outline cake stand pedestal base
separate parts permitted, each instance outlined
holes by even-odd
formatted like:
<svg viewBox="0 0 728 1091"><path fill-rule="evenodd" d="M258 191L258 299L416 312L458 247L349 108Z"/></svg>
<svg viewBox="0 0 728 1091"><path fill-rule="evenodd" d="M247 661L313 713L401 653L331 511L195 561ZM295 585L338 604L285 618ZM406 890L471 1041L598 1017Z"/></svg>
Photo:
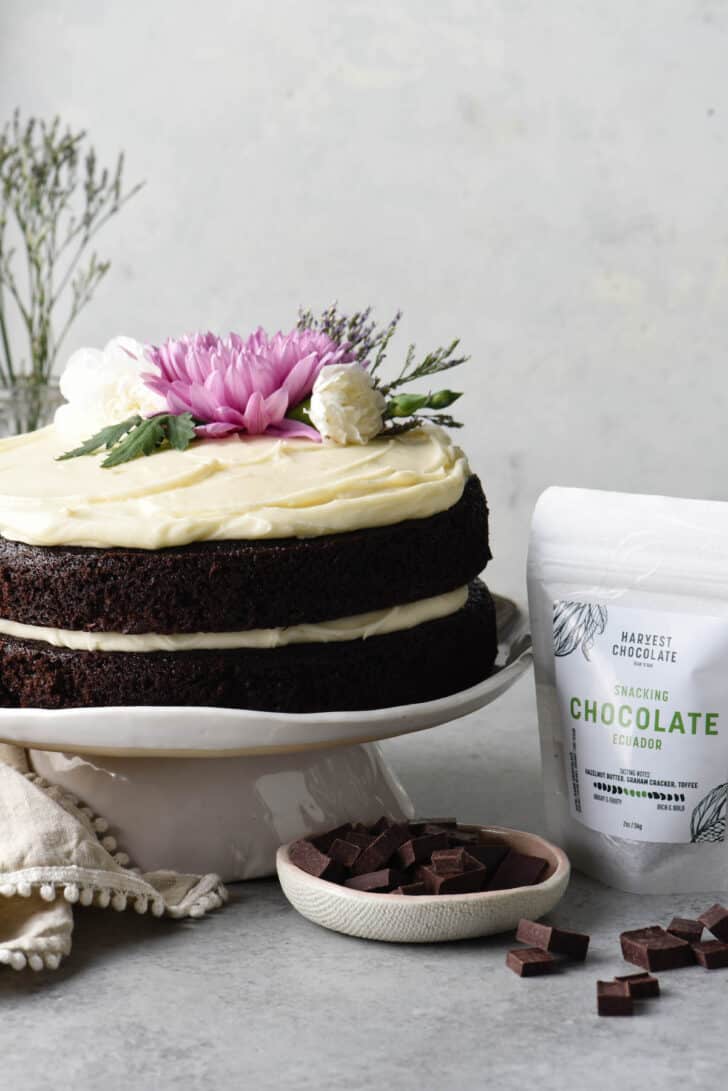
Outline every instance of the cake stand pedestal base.
<svg viewBox="0 0 728 1091"><path fill-rule="evenodd" d="M108 821L120 847L143 872L164 868L195 874L214 872L227 882L275 874L275 854L280 844L352 821L374 821L384 813L393 818L412 818L415 810L407 794L375 743L259 756L195 759L128 758L83 756L31 749L31 763L36 773L80 799Z"/></svg>
<svg viewBox="0 0 728 1091"><path fill-rule="evenodd" d="M219 708L158 708L0 709L0 740L28 748L35 772L80 799L108 821L121 849L144 871L167 868L194 874L214 872L228 882L274 874L276 849L282 844L353 821L373 821L384 814L394 818L413 818L414 807L374 741L443 725L496 701L531 664L530 638L519 630L519 611L512 601L495 595L500 647L495 671L476 686L441 699L395 708L315 714L290 714Z"/></svg>

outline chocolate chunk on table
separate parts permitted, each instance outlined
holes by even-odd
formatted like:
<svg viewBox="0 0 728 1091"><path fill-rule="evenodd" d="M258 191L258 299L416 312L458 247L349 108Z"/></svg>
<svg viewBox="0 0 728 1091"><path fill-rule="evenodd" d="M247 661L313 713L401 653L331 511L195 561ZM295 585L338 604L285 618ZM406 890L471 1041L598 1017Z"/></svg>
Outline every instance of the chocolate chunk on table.
<svg viewBox="0 0 728 1091"><path fill-rule="evenodd" d="M289 850L289 856L293 864L314 877L327 879L331 879L340 874L338 866L329 856L323 853L310 841L303 839L291 843Z"/></svg>
<svg viewBox="0 0 728 1091"><path fill-rule="evenodd" d="M615 980L610 982L597 981L597 1011L600 1016L632 1016L634 1011L633 997L627 982Z"/></svg>
<svg viewBox="0 0 728 1091"><path fill-rule="evenodd" d="M626 983L633 998L638 999L652 998L660 995L659 979L647 972L641 972L628 975L616 976L614 981Z"/></svg>
<svg viewBox="0 0 728 1091"><path fill-rule="evenodd" d="M728 967L728 945L719 940L711 940L709 941L694 943L692 947L697 962L705 968L710 970Z"/></svg>
<svg viewBox="0 0 728 1091"><path fill-rule="evenodd" d="M536 976L553 972L558 968L558 962L553 956L538 947L514 949L508 952L506 959L506 965L519 976L524 977Z"/></svg>
<svg viewBox="0 0 728 1091"><path fill-rule="evenodd" d="M428 860L435 851L448 849L449 843L447 833L443 831L442 833L419 836L404 842L397 850L397 855L400 862L405 868Z"/></svg>
<svg viewBox="0 0 728 1091"><path fill-rule="evenodd" d="M361 847L347 840L336 838L328 850L328 855L339 864L348 869L352 867L362 851Z"/></svg>
<svg viewBox="0 0 728 1091"><path fill-rule="evenodd" d="M500 890L533 885L540 881L548 865L546 860L510 850L506 855L485 888L491 890Z"/></svg>
<svg viewBox="0 0 728 1091"><path fill-rule="evenodd" d="M589 935L567 930L559 929L549 925L525 919L520 919L516 934L516 940L530 946L538 947L543 950L562 955L573 960L582 961L586 958L590 940Z"/></svg>
<svg viewBox="0 0 728 1091"><path fill-rule="evenodd" d="M724 942L728 942L728 909L721 905L715 904L698 918L701 923L718 939Z"/></svg>
<svg viewBox="0 0 728 1091"><path fill-rule="evenodd" d="M700 921L691 919L675 917L667 927L667 932L692 944L697 943L701 940L703 929L703 925Z"/></svg>
<svg viewBox="0 0 728 1091"><path fill-rule="evenodd" d="M625 960L650 971L664 971L694 964L695 959L691 946L685 941L669 933L660 926L650 926L645 928L623 932L620 937L622 953Z"/></svg>
<svg viewBox="0 0 728 1091"><path fill-rule="evenodd" d="M378 835L372 843L363 850L353 867L354 874L364 874L378 870L386 866L398 848L410 838L409 830L405 824L393 825Z"/></svg>
<svg viewBox="0 0 728 1091"><path fill-rule="evenodd" d="M344 886L357 890L372 893L385 893L402 884L403 876L401 872L386 868L374 872L353 876L345 881Z"/></svg>
<svg viewBox="0 0 728 1091"><path fill-rule="evenodd" d="M487 879L487 872L485 868L480 868L467 871L439 873L429 866L421 866L417 872L417 879L424 883L428 893L441 895L475 893L483 890Z"/></svg>

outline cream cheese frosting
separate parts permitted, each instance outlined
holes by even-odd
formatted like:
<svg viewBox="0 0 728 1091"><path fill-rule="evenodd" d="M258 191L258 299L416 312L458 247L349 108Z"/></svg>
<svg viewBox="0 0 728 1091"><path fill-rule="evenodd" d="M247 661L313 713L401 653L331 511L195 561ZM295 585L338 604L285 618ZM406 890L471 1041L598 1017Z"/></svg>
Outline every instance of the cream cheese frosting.
<svg viewBox="0 0 728 1091"><path fill-rule="evenodd" d="M468 596L468 587L463 587L447 593L390 608L325 622L239 632L168 634L128 634L109 632L87 632L28 625L0 618L0 633L17 639L39 641L57 647L81 651L146 653L159 651L174 652L208 649L271 649L291 644L340 642L367 638L406 630L427 622L448 616L465 606Z"/></svg>
<svg viewBox="0 0 728 1091"><path fill-rule="evenodd" d="M35 432L0 440L0 535L8 539L41 546L132 547L152 550L208 540L302 538L399 523L407 519L426 518L451 507L460 499L470 471L464 454L441 428L426 425L393 438L378 438L363 446L341 446L266 437L240 437L196 442L184 452L169 450L103 470L100 455L55 461L69 446L52 426Z"/></svg>

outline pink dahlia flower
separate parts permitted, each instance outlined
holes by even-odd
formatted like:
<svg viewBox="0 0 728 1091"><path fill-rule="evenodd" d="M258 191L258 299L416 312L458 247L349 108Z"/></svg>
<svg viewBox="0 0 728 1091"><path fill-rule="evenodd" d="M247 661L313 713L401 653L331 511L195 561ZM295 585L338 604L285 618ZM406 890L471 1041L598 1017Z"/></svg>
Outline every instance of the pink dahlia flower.
<svg viewBox="0 0 728 1091"><path fill-rule="evenodd" d="M160 346L147 346L146 357L157 371L143 375L145 385L165 398L168 412L176 414L189 412L202 423L197 430L201 436L218 437L236 431L320 440L320 434L308 424L286 418L286 413L307 398L321 369L327 365L351 362L354 358L347 344L339 345L322 332L296 329L287 334L278 333L271 337L259 328L245 340L232 332L226 340L209 333L168 340Z"/></svg>

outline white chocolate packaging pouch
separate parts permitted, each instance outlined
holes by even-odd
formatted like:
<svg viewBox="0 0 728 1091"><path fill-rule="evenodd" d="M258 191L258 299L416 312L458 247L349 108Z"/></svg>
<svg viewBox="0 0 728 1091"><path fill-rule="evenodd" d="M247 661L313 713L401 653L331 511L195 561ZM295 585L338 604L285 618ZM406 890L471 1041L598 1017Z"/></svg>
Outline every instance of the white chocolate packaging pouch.
<svg viewBox="0 0 728 1091"><path fill-rule="evenodd" d="M534 512L528 557L528 585L547 820L552 837L566 849L576 867L606 883L634 893L704 892L728 889L728 846L726 842L726 809L728 801L728 503L552 487L541 496Z"/></svg>

